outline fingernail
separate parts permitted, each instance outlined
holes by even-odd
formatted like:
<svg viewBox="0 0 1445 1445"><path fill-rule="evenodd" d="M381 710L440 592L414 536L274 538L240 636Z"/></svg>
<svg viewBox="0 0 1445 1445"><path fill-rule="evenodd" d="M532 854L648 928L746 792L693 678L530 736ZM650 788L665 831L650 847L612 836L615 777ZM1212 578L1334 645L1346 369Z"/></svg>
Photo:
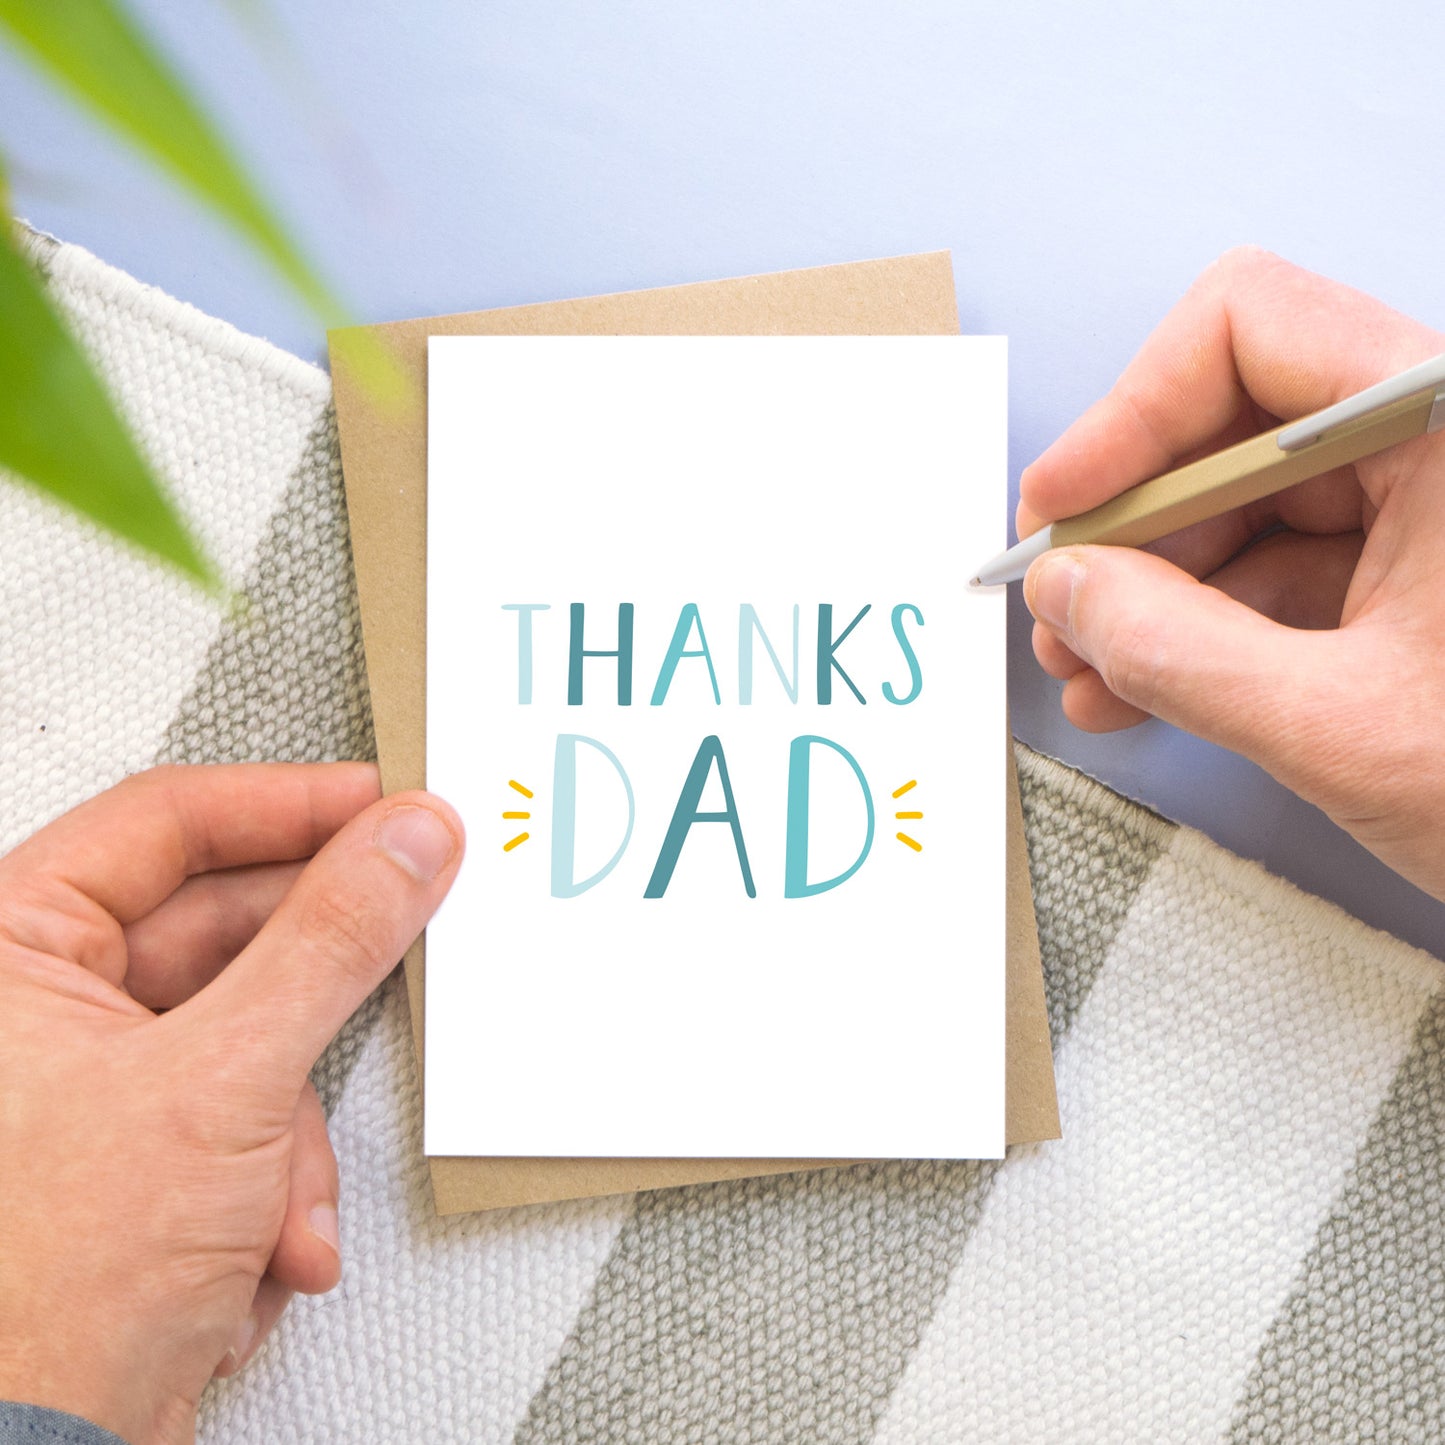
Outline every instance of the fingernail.
<svg viewBox="0 0 1445 1445"><path fill-rule="evenodd" d="M247 1355L256 1337L259 1327L259 1322L256 1314L250 1313L239 1327L227 1355L233 1370L240 1368L247 1361Z"/></svg>
<svg viewBox="0 0 1445 1445"><path fill-rule="evenodd" d="M1067 636L1071 633L1071 612L1075 589L1083 577L1085 569L1075 558L1067 554L1046 554L1036 562L1028 575L1026 599L1031 611L1037 619Z"/></svg>
<svg viewBox="0 0 1445 1445"><path fill-rule="evenodd" d="M420 881L431 881L446 866L456 846L453 835L437 814L426 808L405 805L393 809L382 821L376 837L377 845Z"/></svg>
<svg viewBox="0 0 1445 1445"><path fill-rule="evenodd" d="M307 1222L310 1232L329 1246L338 1257L340 1249L338 1216L336 1208L328 1204L318 1204L311 1209L308 1215Z"/></svg>

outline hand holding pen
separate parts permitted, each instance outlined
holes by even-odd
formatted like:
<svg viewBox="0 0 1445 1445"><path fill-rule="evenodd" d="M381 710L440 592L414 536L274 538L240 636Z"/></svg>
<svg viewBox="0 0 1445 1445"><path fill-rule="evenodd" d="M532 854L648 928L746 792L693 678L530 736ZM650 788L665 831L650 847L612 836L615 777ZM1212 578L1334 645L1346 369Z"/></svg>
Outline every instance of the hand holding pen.
<svg viewBox="0 0 1445 1445"><path fill-rule="evenodd" d="M1062 703L1067 718L1086 731L1119 730L1154 715L1245 755L1324 811L1385 862L1435 896L1445 898L1445 586L1445 435L1420 435L1165 535L1144 550L1123 546L1068 545L1044 552L1028 569L1023 594L1036 619L1033 650L1046 671L1065 682ZM1445 338L1358 293L1251 248L1229 253L1209 267L1146 343L1112 390L1023 473L1017 523L1020 537L1099 506L1145 480L1327 407L1445 351ZM1410 426L1424 433L1434 397L1425 396Z"/></svg>

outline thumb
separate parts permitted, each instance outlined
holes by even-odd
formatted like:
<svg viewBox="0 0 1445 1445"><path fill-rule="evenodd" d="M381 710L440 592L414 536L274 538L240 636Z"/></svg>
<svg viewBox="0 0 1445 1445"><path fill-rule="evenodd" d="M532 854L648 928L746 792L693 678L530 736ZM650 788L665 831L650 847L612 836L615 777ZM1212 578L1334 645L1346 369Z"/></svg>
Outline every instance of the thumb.
<svg viewBox="0 0 1445 1445"><path fill-rule="evenodd" d="M434 913L455 877L463 850L463 828L454 810L433 795L415 792L391 795L356 816L318 852L257 936L215 980L180 1008L217 1050L233 1051L250 1077L290 1091L293 1102L312 1064L345 1021L384 978Z"/></svg>
<svg viewBox="0 0 1445 1445"><path fill-rule="evenodd" d="M1309 790L1314 752L1309 742L1350 699L1337 693L1341 656L1351 645L1339 631L1305 631L1284 627L1154 555L1126 547L1078 546L1047 552L1031 566L1024 583L1024 597L1032 613L1100 676L1105 686L1123 701L1260 763L1293 788Z"/></svg>

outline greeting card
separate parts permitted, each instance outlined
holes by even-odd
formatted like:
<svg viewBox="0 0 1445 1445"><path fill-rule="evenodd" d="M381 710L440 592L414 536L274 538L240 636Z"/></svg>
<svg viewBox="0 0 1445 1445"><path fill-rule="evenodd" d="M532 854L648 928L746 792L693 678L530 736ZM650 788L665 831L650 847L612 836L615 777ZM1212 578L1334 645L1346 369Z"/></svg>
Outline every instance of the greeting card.
<svg viewBox="0 0 1445 1445"><path fill-rule="evenodd" d="M968 590L965 565L1003 534L1006 439L1005 346L999 337L432 337L429 350L427 751L429 785L456 803L471 828L466 865L427 935L426 1147L429 1154L530 1156L997 1157L1003 1143L1005 826L1003 596Z"/></svg>

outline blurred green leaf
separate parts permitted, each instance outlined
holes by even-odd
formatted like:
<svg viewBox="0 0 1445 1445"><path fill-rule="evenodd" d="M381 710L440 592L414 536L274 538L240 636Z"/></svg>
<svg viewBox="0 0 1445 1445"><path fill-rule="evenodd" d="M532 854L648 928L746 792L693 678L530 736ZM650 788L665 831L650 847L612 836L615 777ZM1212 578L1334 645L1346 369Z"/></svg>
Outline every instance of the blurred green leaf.
<svg viewBox="0 0 1445 1445"><path fill-rule="evenodd" d="M340 307L277 222L208 116L116 0L0 0L0 22L61 84L175 176L254 243L319 316L333 324L340 318Z"/></svg>
<svg viewBox="0 0 1445 1445"><path fill-rule="evenodd" d="M55 310L37 275L18 249L9 221L0 215L0 463L112 531L167 560L208 586L216 586L216 577L160 487L86 357Z"/></svg>
<svg viewBox="0 0 1445 1445"><path fill-rule="evenodd" d="M0 463L117 533L177 564L211 586L215 577L150 470L93 371L13 241L7 225L8 205L0 208L0 378ZM212 121L128 13L121 0L0 0L0 32L8 32L50 76L192 191L263 255L325 324L341 321L342 309L276 220ZM365 338L353 348L352 364L359 379L387 410L406 404L406 379L392 354L374 338ZM0 165L0 202L4 202L4 171Z"/></svg>
<svg viewBox="0 0 1445 1445"><path fill-rule="evenodd" d="M375 330L364 325L329 330L328 338L333 378L354 378L365 391L382 416L396 421L424 404L413 380L409 379L388 342Z"/></svg>

